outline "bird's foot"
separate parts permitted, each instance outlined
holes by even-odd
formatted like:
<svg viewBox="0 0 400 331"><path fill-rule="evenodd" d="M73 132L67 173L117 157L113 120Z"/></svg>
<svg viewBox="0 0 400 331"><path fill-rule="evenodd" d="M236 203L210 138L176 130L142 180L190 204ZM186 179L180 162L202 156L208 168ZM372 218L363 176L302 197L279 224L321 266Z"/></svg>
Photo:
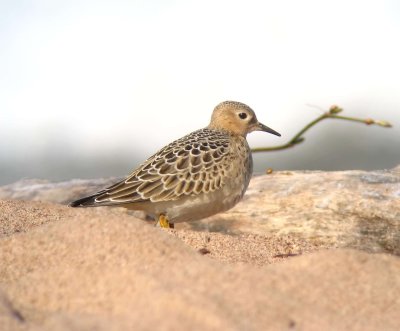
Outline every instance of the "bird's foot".
<svg viewBox="0 0 400 331"><path fill-rule="evenodd" d="M163 228L174 228L174 223L170 223L166 215L161 214L158 219L157 225L158 225Z"/></svg>

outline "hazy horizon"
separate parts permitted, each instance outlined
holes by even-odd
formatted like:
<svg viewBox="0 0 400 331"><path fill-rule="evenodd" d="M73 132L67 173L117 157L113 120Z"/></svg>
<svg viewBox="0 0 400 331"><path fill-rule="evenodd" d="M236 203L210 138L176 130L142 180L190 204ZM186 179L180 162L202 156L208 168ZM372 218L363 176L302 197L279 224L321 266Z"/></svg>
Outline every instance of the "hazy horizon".
<svg viewBox="0 0 400 331"><path fill-rule="evenodd" d="M115 176L124 176L146 158L171 141L207 125L213 108L223 100L243 101L254 109L259 120L282 134L282 138L255 133L248 136L251 147L278 145L288 140L307 123L319 115L322 111L306 105L312 104L325 109L336 103L344 108L344 115L390 121L395 126L390 129L332 120L320 124L309 132L303 144L290 150L255 155L255 169L260 172L265 168L325 170L390 168L400 163L400 85L398 79L400 75L400 4L395 1L261 1L132 1L37 1L29 3L18 0L0 4L0 148L0 185L24 178L45 178L53 180Z"/></svg>

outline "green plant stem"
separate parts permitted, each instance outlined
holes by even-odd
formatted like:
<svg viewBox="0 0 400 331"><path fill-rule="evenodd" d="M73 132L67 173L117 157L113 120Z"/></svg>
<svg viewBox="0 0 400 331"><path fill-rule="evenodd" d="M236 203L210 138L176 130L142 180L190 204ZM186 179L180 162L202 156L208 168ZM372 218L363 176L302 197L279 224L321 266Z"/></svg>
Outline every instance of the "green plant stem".
<svg viewBox="0 0 400 331"><path fill-rule="evenodd" d="M265 147L253 148L251 152L259 152L276 151L285 149L290 148L303 142L306 139L303 137L304 133L321 121L325 119L330 118L350 121L363 123L368 125L375 124L384 127L391 127L391 123L384 121L377 121L370 119L364 119L352 117L337 115L335 110L340 113L341 109L335 106L337 108L331 108L331 110L321 115L312 121L308 124L302 129L290 140L286 144L270 147Z"/></svg>

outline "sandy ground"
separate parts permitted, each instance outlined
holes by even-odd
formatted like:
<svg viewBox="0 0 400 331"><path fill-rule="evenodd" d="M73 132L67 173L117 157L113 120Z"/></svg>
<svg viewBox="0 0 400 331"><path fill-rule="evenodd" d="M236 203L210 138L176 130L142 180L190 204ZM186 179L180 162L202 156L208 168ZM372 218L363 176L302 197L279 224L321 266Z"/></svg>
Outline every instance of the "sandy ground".
<svg viewBox="0 0 400 331"><path fill-rule="evenodd" d="M400 258L387 254L371 254L355 250L320 247L307 241L287 236L272 236L249 234L232 236L219 233L196 232L188 230L163 230L118 210L102 208L81 210L50 203L15 201L0 201L0 330L400 330Z"/></svg>

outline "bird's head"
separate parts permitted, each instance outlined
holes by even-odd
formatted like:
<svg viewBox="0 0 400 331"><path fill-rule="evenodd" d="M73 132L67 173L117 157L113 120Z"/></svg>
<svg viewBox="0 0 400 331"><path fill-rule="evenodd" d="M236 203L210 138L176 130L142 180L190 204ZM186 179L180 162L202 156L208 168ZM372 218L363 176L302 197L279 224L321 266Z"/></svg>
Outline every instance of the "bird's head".
<svg viewBox="0 0 400 331"><path fill-rule="evenodd" d="M218 129L226 131L233 134L245 137L249 133L255 131L264 131L278 136L282 136L279 133L263 124L259 122L253 110L245 104L233 101L225 101L216 106L212 114L211 121L208 127L214 129Z"/></svg>

